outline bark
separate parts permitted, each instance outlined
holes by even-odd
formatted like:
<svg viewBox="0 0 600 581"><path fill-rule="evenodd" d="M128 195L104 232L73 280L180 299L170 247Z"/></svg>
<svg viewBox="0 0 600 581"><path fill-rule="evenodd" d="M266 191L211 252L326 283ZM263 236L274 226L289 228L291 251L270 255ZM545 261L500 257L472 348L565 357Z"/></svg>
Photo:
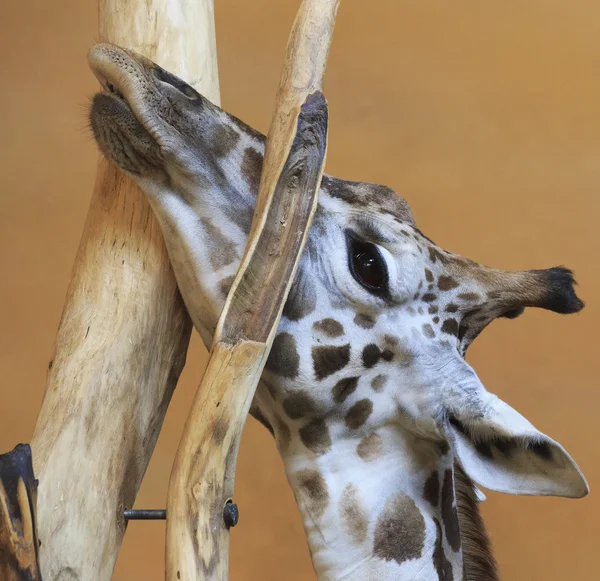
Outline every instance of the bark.
<svg viewBox="0 0 600 581"><path fill-rule="evenodd" d="M32 442L35 469L40 481L38 523L41 567L45 581L109 581L125 530L123 510L132 506L155 444L177 379L184 365L192 325L178 291L159 228L142 193L133 182L104 160L100 160L93 194L57 334L45 395ZM100 39L138 51L186 80L207 97L218 103L219 97L213 9L213 0L99 0Z"/></svg>
<svg viewBox="0 0 600 581"><path fill-rule="evenodd" d="M229 532L223 517L223 508L232 499L235 468L240 439L251 402L269 352L317 204L317 196L325 161L327 128L327 106L320 91L339 0L304 0L292 29L271 127L267 141L264 165L252 227L246 251L217 326L207 370L197 393L185 426L171 476L168 495L166 568L168 581L226 581L228 577Z"/></svg>

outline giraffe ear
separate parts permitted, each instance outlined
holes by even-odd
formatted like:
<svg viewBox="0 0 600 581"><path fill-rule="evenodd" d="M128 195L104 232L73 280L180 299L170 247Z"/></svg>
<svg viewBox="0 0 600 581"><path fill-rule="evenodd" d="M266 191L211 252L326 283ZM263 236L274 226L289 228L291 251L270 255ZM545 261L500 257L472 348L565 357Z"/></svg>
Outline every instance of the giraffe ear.
<svg viewBox="0 0 600 581"><path fill-rule="evenodd" d="M574 461L561 445L539 431L524 417L513 408L485 389L472 369L465 363L469 371L458 384L458 389L452 390L446 403L447 418L445 430L454 453L471 479L484 488L505 493L528 495L543 495L579 498L588 494L589 488L585 478Z"/></svg>

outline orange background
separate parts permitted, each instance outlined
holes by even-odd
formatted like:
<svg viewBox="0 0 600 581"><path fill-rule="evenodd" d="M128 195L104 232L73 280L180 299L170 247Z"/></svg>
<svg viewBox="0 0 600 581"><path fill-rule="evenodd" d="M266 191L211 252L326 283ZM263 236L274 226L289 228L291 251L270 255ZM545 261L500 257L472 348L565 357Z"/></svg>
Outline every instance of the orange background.
<svg viewBox="0 0 600 581"><path fill-rule="evenodd" d="M497 321L475 344L468 356L486 385L565 446L577 460L594 488L598 475L598 444L600 437L597 343L600 286L598 234L600 171L600 6L596 1L524 0L443 2L428 0L344 0L340 11L326 85L331 124L327 171L343 178L383 182L406 195L422 230L444 247L493 266L518 269L566 265L575 269L587 307L580 315L564 317L544 312L530 312L516 321ZM0 93L0 366L4 375L0 389L0 452L30 439L44 389L46 369L94 180L96 148L86 128L87 98L97 86L86 64L86 51L97 38L96 2L31 0L4 3L0 23L1 82ZM519 498L490 493L483 509L505 580L597 580L599 496L578 500ZM241 448L236 493L242 519L232 535L231 579L271 581L314 579L300 520L272 441L263 428L250 420ZM287 0L216 0L217 32L223 106L260 130L267 131L287 35L298 3ZM136 506L164 508L167 482L180 431L207 359L196 336ZM130 524L114 576L117 581L164 579L164 522Z"/></svg>

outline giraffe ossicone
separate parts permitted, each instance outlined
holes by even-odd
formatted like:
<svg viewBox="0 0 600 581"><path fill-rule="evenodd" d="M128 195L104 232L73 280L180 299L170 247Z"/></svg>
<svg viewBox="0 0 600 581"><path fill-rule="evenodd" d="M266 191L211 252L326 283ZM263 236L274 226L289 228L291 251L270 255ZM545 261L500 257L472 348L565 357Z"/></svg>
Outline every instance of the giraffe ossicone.
<svg viewBox="0 0 600 581"><path fill-rule="evenodd" d="M496 317L516 317L528 306L564 313L577 312L584 306L575 293L572 272L562 267L513 273L487 267L441 249L417 228L407 201L386 187L323 176L319 205L251 413L273 433L303 517L315 568L321 581L330 580L467 579L498 579L478 509L473 481L489 489L510 493L582 497L589 491L585 479L567 452L506 403L487 391L463 357L469 344ZM142 56L110 45L96 45L89 54L90 65L105 89L93 99L90 119L95 138L106 157L132 176L145 192L161 226L183 299L198 330L207 346L244 251L260 179L265 137L201 97L193 88Z"/></svg>

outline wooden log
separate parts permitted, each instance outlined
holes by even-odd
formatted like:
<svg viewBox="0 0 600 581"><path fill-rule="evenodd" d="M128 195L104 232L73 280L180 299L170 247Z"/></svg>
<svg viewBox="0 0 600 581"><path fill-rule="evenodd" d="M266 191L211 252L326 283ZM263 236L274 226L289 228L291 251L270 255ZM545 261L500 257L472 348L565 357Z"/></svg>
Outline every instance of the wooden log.
<svg viewBox="0 0 600 581"><path fill-rule="evenodd" d="M158 436L171 395L184 364L192 325L178 291L161 235L145 197L134 183L108 162L100 160L96 183L67 295L44 398L32 443L36 473L40 479L38 529L41 541L40 562L45 581L109 581L125 530L123 510L132 506ZM219 101L213 8L213 0L99 0L100 39L136 50L185 79L213 101Z"/></svg>
<svg viewBox="0 0 600 581"><path fill-rule="evenodd" d="M41 581L38 560L38 540L36 530L36 514L37 482L34 476L30 445L20 444L7 454L0 455L0 581Z"/></svg>
<svg viewBox="0 0 600 581"><path fill-rule="evenodd" d="M263 370L314 214L326 154L327 110L325 101L320 91L339 0L304 0L292 28L271 127L267 141L265 159L252 227L246 250L217 326L207 369L190 411L175 460L169 486L167 516L166 581L226 581L228 576L229 531L223 517L223 508L232 499L236 460L242 431L255 390Z"/></svg>

